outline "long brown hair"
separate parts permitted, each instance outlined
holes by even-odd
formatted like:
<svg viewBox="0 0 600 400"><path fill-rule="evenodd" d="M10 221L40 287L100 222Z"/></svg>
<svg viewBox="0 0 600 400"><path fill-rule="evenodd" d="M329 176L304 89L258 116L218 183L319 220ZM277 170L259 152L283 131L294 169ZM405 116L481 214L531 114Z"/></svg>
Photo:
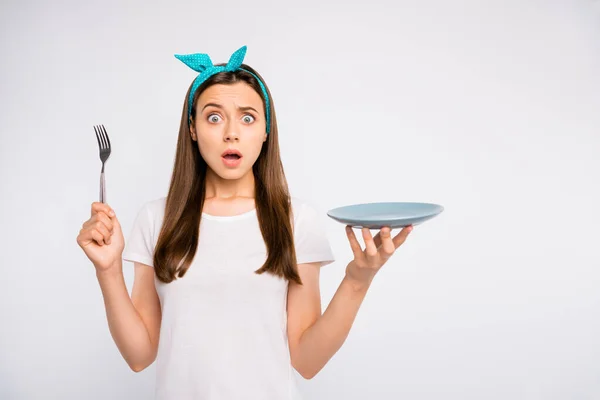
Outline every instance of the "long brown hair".
<svg viewBox="0 0 600 400"><path fill-rule="evenodd" d="M190 134L190 123L188 119L188 101L191 85L185 96L183 107L173 171L166 203L163 223L153 256L156 277L165 284L184 276L193 261L198 244L202 210L204 205L207 166ZM291 199L280 156L276 118L273 99L268 88L265 84L270 102L270 130L259 156L252 168L255 180L255 199L257 216L262 234L267 248L267 260L256 272L260 274L267 272L301 284L296 265L296 256L294 247ZM242 81L251 86L260 96L265 107L265 99L259 84L255 77L243 70L237 70L233 72L221 72L212 76L199 86L193 98L191 115L195 116L197 101L201 93L209 87L216 84L232 84ZM243 63L241 67L257 75L264 82L258 73Z"/></svg>

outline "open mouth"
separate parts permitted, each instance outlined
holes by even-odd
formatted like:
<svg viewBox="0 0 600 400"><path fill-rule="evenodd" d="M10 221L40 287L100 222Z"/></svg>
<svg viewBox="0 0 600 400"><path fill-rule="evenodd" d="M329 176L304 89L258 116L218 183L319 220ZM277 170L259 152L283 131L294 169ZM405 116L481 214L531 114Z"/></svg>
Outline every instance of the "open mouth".
<svg viewBox="0 0 600 400"><path fill-rule="evenodd" d="M225 150L222 154L222 158L225 160L230 161L234 161L239 160L242 156L242 155L239 150L232 148L230 148Z"/></svg>

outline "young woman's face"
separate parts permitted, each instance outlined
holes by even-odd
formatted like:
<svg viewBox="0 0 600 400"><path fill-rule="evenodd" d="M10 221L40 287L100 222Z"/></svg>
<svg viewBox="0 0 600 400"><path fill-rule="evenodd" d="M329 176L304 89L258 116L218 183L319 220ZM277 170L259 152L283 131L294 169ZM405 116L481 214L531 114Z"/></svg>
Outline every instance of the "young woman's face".
<svg viewBox="0 0 600 400"><path fill-rule="evenodd" d="M267 140L266 123L262 99L254 89L243 81L230 85L215 84L209 87L199 96L196 107L196 115L190 130L193 140L197 142L201 155L211 169L223 179L239 179L251 170L260 153L263 142ZM239 159L234 156L225 156L226 150L236 150L241 157Z"/></svg>

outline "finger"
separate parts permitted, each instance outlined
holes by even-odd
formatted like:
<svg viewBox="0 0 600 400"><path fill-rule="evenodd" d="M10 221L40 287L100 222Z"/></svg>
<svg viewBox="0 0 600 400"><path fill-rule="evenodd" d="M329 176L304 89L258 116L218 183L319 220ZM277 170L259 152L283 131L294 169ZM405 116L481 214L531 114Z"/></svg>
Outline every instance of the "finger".
<svg viewBox="0 0 600 400"><path fill-rule="evenodd" d="M393 242L396 249L401 245L403 244L409 234L413 229L412 225L404 227L393 239Z"/></svg>
<svg viewBox="0 0 600 400"><path fill-rule="evenodd" d="M104 243L109 244L112 234L104 224L102 221L97 221L94 225L89 228L92 230L94 230L100 233L103 237L103 239Z"/></svg>
<svg viewBox="0 0 600 400"><path fill-rule="evenodd" d="M103 246L105 244L104 241L104 237L101 233L94 229L90 231L90 236L96 241L99 246Z"/></svg>
<svg viewBox="0 0 600 400"><path fill-rule="evenodd" d="M112 217L113 216L115 215L114 211L108 204L99 202L93 202L91 208L91 216L101 211Z"/></svg>
<svg viewBox="0 0 600 400"><path fill-rule="evenodd" d="M82 225L82 228L87 228L92 227L97 225L98 221L101 221L106 226L108 230L112 233L114 232L114 226L117 222L116 217L110 218L102 211L97 213L88 220Z"/></svg>
<svg viewBox="0 0 600 400"><path fill-rule="evenodd" d="M354 258L356 259L363 256L363 252L360 243L359 243L351 226L346 226L345 230L353 253L354 254Z"/></svg>
<svg viewBox="0 0 600 400"><path fill-rule="evenodd" d="M113 221L108 215L103 212L99 212L99 213L95 215L97 216L97 220L101 221L111 233L114 231L114 226Z"/></svg>
<svg viewBox="0 0 600 400"><path fill-rule="evenodd" d="M378 250L379 249L381 245L381 230L380 230L373 239L374 243Z"/></svg>
<svg viewBox="0 0 600 400"><path fill-rule="evenodd" d="M379 249L381 255L386 261L393 254L396 248L392 239L391 234L391 230L389 227L385 227L380 230L381 238L381 246Z"/></svg>
<svg viewBox="0 0 600 400"><path fill-rule="evenodd" d="M381 230L380 230L373 239L376 246L379 249L381 245ZM391 232L391 228L389 227L387 228L390 228L390 234ZM382 229L384 228L386 227L382 227Z"/></svg>
<svg viewBox="0 0 600 400"><path fill-rule="evenodd" d="M365 244L366 255L372 257L377 255L377 248L375 245L373 238L369 229L370 228L364 228L363 226L362 231L363 237Z"/></svg>

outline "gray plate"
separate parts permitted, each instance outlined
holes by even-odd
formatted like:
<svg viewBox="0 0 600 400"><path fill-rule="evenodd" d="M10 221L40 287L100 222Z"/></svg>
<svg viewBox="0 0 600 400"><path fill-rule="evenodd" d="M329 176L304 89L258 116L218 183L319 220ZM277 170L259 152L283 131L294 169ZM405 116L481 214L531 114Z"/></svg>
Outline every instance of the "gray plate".
<svg viewBox="0 0 600 400"><path fill-rule="evenodd" d="M335 208L328 211L327 215L338 222L355 227L364 227L372 229L380 229L386 226L392 228L399 228L411 225L417 225L438 215L444 210L444 206L428 203L404 202L377 202L351 205Z"/></svg>

